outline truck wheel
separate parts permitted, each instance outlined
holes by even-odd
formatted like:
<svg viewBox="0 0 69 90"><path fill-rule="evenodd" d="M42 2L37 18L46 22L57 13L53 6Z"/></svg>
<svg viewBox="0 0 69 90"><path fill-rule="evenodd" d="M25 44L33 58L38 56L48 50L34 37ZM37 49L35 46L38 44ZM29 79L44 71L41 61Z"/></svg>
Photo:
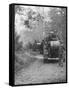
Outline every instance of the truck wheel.
<svg viewBox="0 0 69 90"><path fill-rule="evenodd" d="M60 59L59 62L59 66L63 67L63 60Z"/></svg>
<svg viewBox="0 0 69 90"><path fill-rule="evenodd" d="M44 63L48 63L48 59L46 58L44 58Z"/></svg>

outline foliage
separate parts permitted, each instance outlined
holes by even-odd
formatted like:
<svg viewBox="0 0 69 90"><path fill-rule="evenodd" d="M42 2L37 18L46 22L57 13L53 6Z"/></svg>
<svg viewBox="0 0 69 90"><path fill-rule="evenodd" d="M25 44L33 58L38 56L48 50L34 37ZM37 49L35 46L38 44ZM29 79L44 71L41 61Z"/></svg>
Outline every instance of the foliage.
<svg viewBox="0 0 69 90"><path fill-rule="evenodd" d="M51 26L52 30L56 30L60 39L64 40L64 45L66 42L66 9L64 8L56 8L58 9L54 8L51 8L51 11L49 13L51 20L52 18ZM66 45L65 44L65 46L66 46Z"/></svg>
<svg viewBox="0 0 69 90"><path fill-rule="evenodd" d="M15 51L22 51L23 48L22 43L23 42L19 42L20 35L19 37L15 32Z"/></svg>
<svg viewBox="0 0 69 90"><path fill-rule="evenodd" d="M59 36L59 38L64 40L64 43L66 43L66 35L65 37L66 33L66 9L64 8L58 8L52 7L54 8L50 7L33 7L35 6L31 7L33 6L28 7L16 6L15 9L16 13L15 17L18 18L18 21L15 26L16 26L16 31L21 33L18 33L20 36L24 46L25 45L27 44L32 47L32 44L36 41L34 40L39 40L40 42L47 36L50 31L52 31L56 30ZM16 19L15 21L17 21Z"/></svg>

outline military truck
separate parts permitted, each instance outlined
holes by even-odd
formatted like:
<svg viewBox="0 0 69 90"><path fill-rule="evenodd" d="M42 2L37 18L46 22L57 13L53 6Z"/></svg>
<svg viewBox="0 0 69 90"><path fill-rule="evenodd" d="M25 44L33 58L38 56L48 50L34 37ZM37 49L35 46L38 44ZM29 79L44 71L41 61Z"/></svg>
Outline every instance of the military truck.
<svg viewBox="0 0 69 90"><path fill-rule="evenodd" d="M63 40L60 39L57 34L52 31L52 33L51 31L45 39L44 38L43 45L43 49L44 63L45 63L51 60L52 62L54 60L59 62L59 65L63 66L63 62L65 61L65 56L66 58L65 53L65 49L63 44Z"/></svg>

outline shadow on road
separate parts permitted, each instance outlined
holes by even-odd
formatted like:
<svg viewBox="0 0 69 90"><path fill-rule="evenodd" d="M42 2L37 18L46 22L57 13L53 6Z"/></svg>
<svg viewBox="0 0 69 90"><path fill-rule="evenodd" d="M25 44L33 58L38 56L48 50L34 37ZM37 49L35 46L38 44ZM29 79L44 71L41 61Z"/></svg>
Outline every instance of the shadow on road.
<svg viewBox="0 0 69 90"><path fill-rule="evenodd" d="M56 60L49 60L43 59L44 63L49 63L53 64L54 63L58 63L60 61Z"/></svg>

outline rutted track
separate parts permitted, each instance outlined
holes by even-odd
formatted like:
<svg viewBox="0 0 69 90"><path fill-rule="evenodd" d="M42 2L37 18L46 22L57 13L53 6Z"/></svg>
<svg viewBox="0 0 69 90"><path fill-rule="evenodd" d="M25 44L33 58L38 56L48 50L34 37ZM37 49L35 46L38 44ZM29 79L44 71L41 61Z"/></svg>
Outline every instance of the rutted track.
<svg viewBox="0 0 69 90"><path fill-rule="evenodd" d="M15 76L15 84L28 84L33 83L31 84L36 83L45 83L60 82L65 82L66 78L66 66L65 62L63 67L59 67L59 66L56 62L55 64L51 63L48 64L48 63L45 64L41 62L43 59L42 60L43 56L41 55L33 55L27 52L25 52L24 57L25 58L21 57L21 59L25 59L24 58L28 60L28 61L31 60L32 57L33 62L30 62L29 66L27 65L26 64L26 68L22 68Z"/></svg>
<svg viewBox="0 0 69 90"><path fill-rule="evenodd" d="M35 56L27 52L25 52L25 54L32 58L40 59L44 59L43 55L37 55Z"/></svg>

